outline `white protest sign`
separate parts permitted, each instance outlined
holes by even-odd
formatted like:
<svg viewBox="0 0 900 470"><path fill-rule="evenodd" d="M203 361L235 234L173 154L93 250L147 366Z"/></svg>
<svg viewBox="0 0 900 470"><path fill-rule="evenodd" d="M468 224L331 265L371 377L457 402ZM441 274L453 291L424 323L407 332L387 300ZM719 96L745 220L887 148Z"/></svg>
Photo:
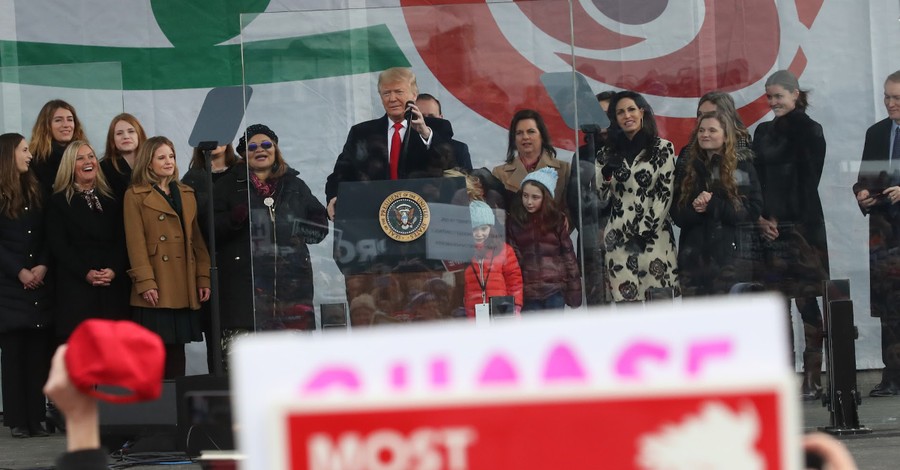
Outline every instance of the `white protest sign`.
<svg viewBox="0 0 900 470"><path fill-rule="evenodd" d="M335 411L354 405L395 403L400 410L424 401L446 399L450 403L467 402L500 393L529 395L579 389L593 393L670 396L686 387L694 394L710 393L729 383L766 385L768 391L779 397L778 412L767 417L780 416L777 439L787 439L796 406L776 385L791 380L783 299L767 295L686 301L678 305L662 303L641 308L595 309L568 315L547 315L499 324L488 328L475 328L472 322L434 323L314 337L284 333L250 336L237 343L232 368L232 389L235 396L239 448L247 457L243 469L275 469L269 444L285 436L284 428L272 425L272 412L288 403L302 404L307 411L324 405Z"/></svg>

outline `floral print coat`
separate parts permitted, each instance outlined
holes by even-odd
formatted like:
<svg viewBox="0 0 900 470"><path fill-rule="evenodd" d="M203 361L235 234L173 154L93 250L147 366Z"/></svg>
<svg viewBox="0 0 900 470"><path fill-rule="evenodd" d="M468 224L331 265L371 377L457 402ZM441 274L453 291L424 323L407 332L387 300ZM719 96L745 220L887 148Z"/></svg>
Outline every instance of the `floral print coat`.
<svg viewBox="0 0 900 470"><path fill-rule="evenodd" d="M626 158L622 167L614 172L609 181L603 177L602 170L613 150L609 146L599 149L596 167L597 186L602 200L608 199L611 203L611 212L605 233L606 265L608 272L607 288L611 299L617 302L646 300L649 288L672 288L676 295L680 295L677 264L677 254L669 211L673 199L675 160L674 149L671 142L657 137L649 152L645 150L638 154L630 165Z"/></svg>

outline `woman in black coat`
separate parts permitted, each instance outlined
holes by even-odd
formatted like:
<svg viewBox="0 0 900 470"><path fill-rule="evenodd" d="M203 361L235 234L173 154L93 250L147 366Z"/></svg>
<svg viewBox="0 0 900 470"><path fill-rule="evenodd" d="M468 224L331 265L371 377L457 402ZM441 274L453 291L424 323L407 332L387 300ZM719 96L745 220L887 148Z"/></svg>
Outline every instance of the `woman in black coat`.
<svg viewBox="0 0 900 470"><path fill-rule="evenodd" d="M84 320L90 318L127 319L132 318L129 304L130 280L127 274L127 255L121 205L106 180L91 146L83 141L73 141L63 155L54 185L54 191L47 208L47 220L49 243L57 265L56 275L57 311L55 316L56 336L64 343L73 330Z"/></svg>
<svg viewBox="0 0 900 470"><path fill-rule="evenodd" d="M29 148L33 155L33 160L31 164L32 171L34 171L43 190L49 193L55 180L56 175L64 150L69 143L75 140L85 140L86 136L74 107L63 100L56 99L48 102L41 109L33 127Z"/></svg>
<svg viewBox="0 0 900 470"><path fill-rule="evenodd" d="M195 148L188 170L182 179L182 183L186 184L194 188L198 206L198 220L205 240L209 243L207 220L208 215L207 207L211 192L208 185L205 156L202 150ZM230 143L213 149L210 153L213 185L230 173L232 167L240 161Z"/></svg>
<svg viewBox="0 0 900 470"><path fill-rule="evenodd" d="M147 139L144 129L136 117L128 113L121 113L111 120L107 135L105 153L101 161L100 166L105 178L115 197L121 205L127 188L131 185L132 169L135 163L138 148Z"/></svg>
<svg viewBox="0 0 900 470"><path fill-rule="evenodd" d="M202 149L195 148L188 170L181 182L194 188L197 205L199 227L207 246L211 248L209 233L209 211L208 207L212 192L208 180L208 175L206 169L206 157ZM234 165L240 161L231 144L219 146L210 152L211 179L214 186L220 179L229 174ZM210 371L214 371L213 356L213 345L211 339L212 320L210 315L211 303L207 302L201 305L208 365ZM217 246L217 257L221 248Z"/></svg>
<svg viewBox="0 0 900 470"><path fill-rule="evenodd" d="M314 329L312 267L307 243L320 243L328 233L325 208L313 195L297 171L287 166L279 148L277 135L265 125L256 124L247 128L245 135L250 140L245 144L243 136L238 147L239 154L246 148L246 164L237 164L231 172L216 183L214 190L217 241L219 245L219 257L223 336L226 345L236 332L285 328Z"/></svg>
<svg viewBox="0 0 900 470"><path fill-rule="evenodd" d="M804 397L814 399L820 394L819 378L822 356L822 320L816 297L822 296L822 281L829 278L828 252L823 211L818 188L823 169L826 150L826 143L821 125L810 118L805 112L808 105L807 92L801 90L795 76L783 69L770 76L766 83L766 94L776 119L758 125L754 137L753 148L756 154L756 165L764 200L764 210L758 221L763 239L761 265L757 268L759 280L768 288L781 291L786 297L794 299L803 321L806 346L804 353L804 370L806 374Z"/></svg>
<svg viewBox="0 0 900 470"><path fill-rule="evenodd" d="M683 171L676 173L674 201L671 211L674 221L681 229L678 259L683 293L687 296L708 295L728 293L734 284L752 281L752 259L749 252L743 249L742 240L752 234L762 208L762 199L751 150L739 146L740 139L736 123L725 113L713 112L702 115L694 132L694 138L683 159Z"/></svg>
<svg viewBox="0 0 900 470"><path fill-rule="evenodd" d="M27 142L21 134L0 134L0 350L0 374L2 381L4 424L11 429L13 437L47 436L40 422L44 421L45 403L42 387L49 371L53 297L47 274L47 266L50 255L44 240L44 221L42 207L42 192L34 172L29 169L32 159Z"/></svg>

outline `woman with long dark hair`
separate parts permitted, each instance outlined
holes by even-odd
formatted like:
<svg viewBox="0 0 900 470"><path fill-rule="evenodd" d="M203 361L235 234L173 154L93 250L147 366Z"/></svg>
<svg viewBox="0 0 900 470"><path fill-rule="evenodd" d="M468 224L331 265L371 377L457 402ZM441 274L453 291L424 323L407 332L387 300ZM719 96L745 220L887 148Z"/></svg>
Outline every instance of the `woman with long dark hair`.
<svg viewBox="0 0 900 470"><path fill-rule="evenodd" d="M512 207L512 201L516 198L522 181L526 175L540 169L548 167L554 169L559 177L553 190L558 207L567 212L566 198L567 186L570 175L570 163L558 159L545 123L542 117L536 110L524 109L515 113L511 121L508 131L508 145L505 163L493 168L492 173L503 185L506 190L506 207Z"/></svg>
<svg viewBox="0 0 900 470"><path fill-rule="evenodd" d="M746 230L753 227L762 209L762 199L750 149L739 147L737 126L731 118L724 113L714 111L702 115L694 132L695 138L685 156L684 172L676 176L674 201L671 212L675 223L681 227L678 261L681 287L685 296L727 294L735 283L752 281L752 258L737 251L743 235L753 235Z"/></svg>
<svg viewBox="0 0 900 470"><path fill-rule="evenodd" d="M18 438L48 435L41 424L45 419L45 398L41 390L49 369L53 298L47 275L47 266L50 255L44 236L43 192L30 166L33 160L28 143L21 134L10 133L0 135L0 350L0 368L5 426L11 428L12 436Z"/></svg>
<svg viewBox="0 0 900 470"><path fill-rule="evenodd" d="M146 139L145 131L136 117L128 113L121 113L111 120L107 134L105 152L100 164L101 169L115 197L121 203L126 189L130 186L138 148Z"/></svg>
<svg viewBox="0 0 900 470"><path fill-rule="evenodd" d="M803 398L816 399L821 393L820 379L823 339L821 311L815 298L822 295L822 281L829 278L828 252L823 211L818 189L824 165L826 145L822 126L807 115L808 92L801 89L797 78L788 70L780 70L769 76L765 85L767 100L775 116L772 121L761 123L755 131L753 146L764 203L758 222L762 237L763 262L758 269L758 278L767 288L780 291L789 299L793 298L804 324L805 348L803 358L805 376Z"/></svg>
<svg viewBox="0 0 900 470"><path fill-rule="evenodd" d="M31 166L44 190L49 194L56 177L57 171L65 148L72 140L86 140L85 134L75 109L71 104L59 99L55 99L46 103L40 111L33 127L29 147L34 159Z"/></svg>
<svg viewBox="0 0 900 470"><path fill-rule="evenodd" d="M168 138L159 136L150 138L139 148L133 175L133 182L125 194L123 213L124 217L127 249L131 267L128 272L133 282L130 302L134 309L135 321L160 335L166 347L165 378L172 378L185 375L185 343L203 340L199 305L210 297L210 260L206 245L200 232L197 217L197 205L193 189L179 181L174 146Z"/></svg>
<svg viewBox="0 0 900 470"><path fill-rule="evenodd" d="M209 198L212 197L212 191L207 182L205 155L202 150L195 148L188 170L181 182L194 188L198 204L200 227L204 237L208 242L207 225L207 207ZM241 161L230 144L220 146L210 151L212 180L213 185L229 173L234 165Z"/></svg>
<svg viewBox="0 0 900 470"><path fill-rule="evenodd" d="M606 144L600 148L596 165L597 185L602 198L610 200L611 210L605 234L606 262L610 298L615 302L646 301L650 288L670 288L673 295L680 295L675 244L669 214L674 186L675 159L673 146L670 142L659 137L652 109L643 96L635 92L624 91L618 93L611 99L608 111L610 127Z"/></svg>
<svg viewBox="0 0 900 470"><path fill-rule="evenodd" d="M182 179L182 183L194 188L198 206L198 219L201 232L209 248L211 246L209 231L216 229L209 227L209 202L213 195L213 191L209 184L209 180L206 168L206 156L203 150L195 147L187 172ZM241 161L235 152L231 143L219 146L209 152L212 183L213 187L217 181L228 175L235 164ZM215 344L211 341L211 325L210 302L202 305L203 328L206 339L207 358L209 370L214 370L213 360ZM221 251L221 247L217 246L217 256Z"/></svg>

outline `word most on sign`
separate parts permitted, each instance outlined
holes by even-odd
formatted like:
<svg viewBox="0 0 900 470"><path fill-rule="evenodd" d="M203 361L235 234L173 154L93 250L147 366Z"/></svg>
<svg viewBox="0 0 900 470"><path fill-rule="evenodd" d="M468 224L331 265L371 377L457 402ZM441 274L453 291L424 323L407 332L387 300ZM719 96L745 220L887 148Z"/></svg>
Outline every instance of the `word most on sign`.
<svg viewBox="0 0 900 470"><path fill-rule="evenodd" d="M634 397L586 392L539 394L448 401L428 400L399 404L371 404L346 408L312 407L304 409L288 404L278 415L277 468L295 470L399 470L564 469L571 470L604 468L627 469L676 469L721 468L754 470L799 468L799 445L792 435L791 397L782 386L762 387L758 385L742 388L734 387L650 394Z"/></svg>

